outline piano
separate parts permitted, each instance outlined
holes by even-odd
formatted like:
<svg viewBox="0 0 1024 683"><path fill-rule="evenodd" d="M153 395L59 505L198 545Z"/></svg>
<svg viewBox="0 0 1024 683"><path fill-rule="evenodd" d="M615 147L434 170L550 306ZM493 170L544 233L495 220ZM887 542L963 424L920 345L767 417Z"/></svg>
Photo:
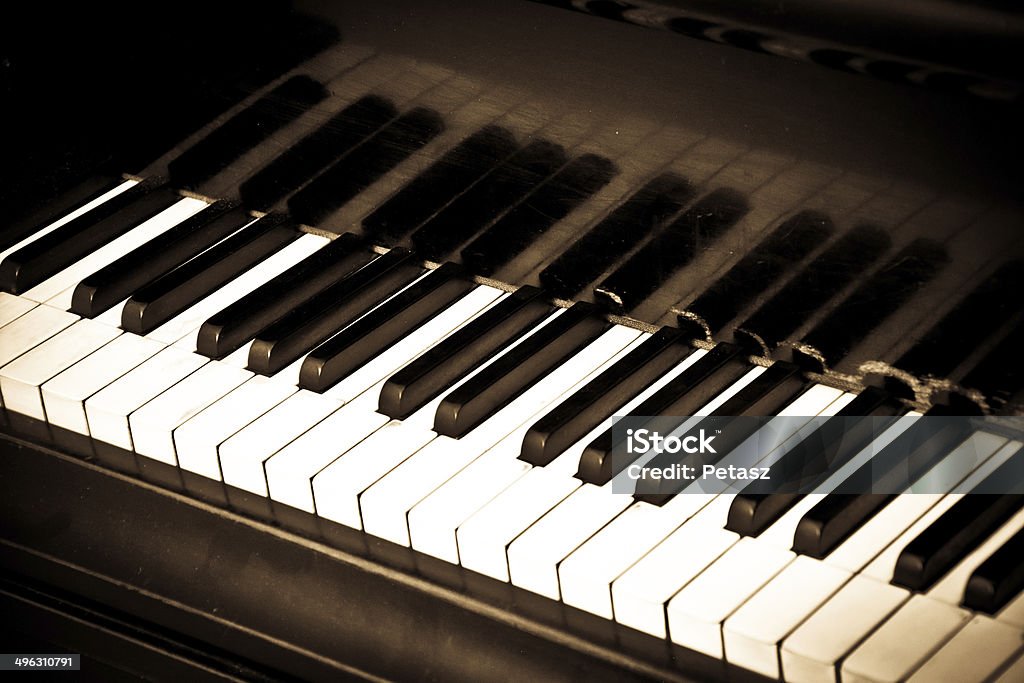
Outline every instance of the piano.
<svg viewBox="0 0 1024 683"><path fill-rule="evenodd" d="M1024 18L1006 2L717 3L695 0L432 3L385 0L373 3L285 2L36 7L6 21L0 84L5 92L0 194L0 554L1 652L78 653L86 680L319 680L1024 681L1024 443L1017 429L974 429L920 437L921 416L972 416L1011 425L1024 408L1021 36ZM789 420L770 461L813 475L813 491L615 492L613 416L763 416ZM902 494L849 492L842 483L908 443L927 456Z"/></svg>

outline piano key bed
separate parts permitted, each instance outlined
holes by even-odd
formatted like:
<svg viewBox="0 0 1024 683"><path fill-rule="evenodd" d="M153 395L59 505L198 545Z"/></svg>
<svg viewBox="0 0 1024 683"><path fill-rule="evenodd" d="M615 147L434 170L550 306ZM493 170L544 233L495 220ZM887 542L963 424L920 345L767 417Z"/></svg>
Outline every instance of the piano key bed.
<svg viewBox="0 0 1024 683"><path fill-rule="evenodd" d="M294 75L249 102L167 165L168 178L123 178L0 251L0 393L4 405L2 566L30 580L0 584L10 615L56 599L137 629L130 615L143 611L170 634L149 643L157 651L187 633L179 647L215 658L217 647L241 653L257 674L419 676L424 669L443 679L542 678L846 681L1016 679L1024 634L1024 500L1018 495L970 496L1024 466L1024 442L980 431L936 439L915 480L941 482L938 493L871 497L835 493L913 434L916 415L1014 409L1020 376L994 371L1019 335L1020 297L994 304L990 293L1021 279L1022 261L996 253L958 257L965 230L979 215L940 203L938 223L886 190L854 193L842 178L770 155L642 126L618 138L527 102L502 111L470 81L431 67L353 50L350 65L329 84ZM801 418L764 458L817 474L815 493L613 494L611 416L624 415L759 415ZM757 201L775 185L800 182L808 195L833 193L827 209L810 200L771 216ZM875 440L832 422L808 426L815 417L887 419L888 428ZM634 148L648 136L675 135L681 152L640 162ZM694 285L690 264L721 257L721 241L746 250L717 264L716 277ZM33 581L69 587L105 607L35 590ZM967 330L941 362L934 350L952 330ZM395 76L385 94L351 86L387 76ZM268 139L288 152L258 161ZM930 311L924 305L939 295L956 299ZM871 225L883 215L900 231Z"/></svg>

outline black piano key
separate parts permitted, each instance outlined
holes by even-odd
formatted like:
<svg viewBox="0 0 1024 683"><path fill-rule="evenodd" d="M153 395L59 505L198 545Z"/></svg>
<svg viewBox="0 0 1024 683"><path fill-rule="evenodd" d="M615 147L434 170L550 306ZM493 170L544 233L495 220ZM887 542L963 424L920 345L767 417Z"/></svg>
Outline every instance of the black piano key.
<svg viewBox="0 0 1024 683"><path fill-rule="evenodd" d="M694 336L702 338L719 330L736 316L763 291L824 242L834 231L834 226L828 217L816 211L804 211L788 219L775 229L727 272L689 304L677 312L679 326L689 328Z"/></svg>
<svg viewBox="0 0 1024 683"><path fill-rule="evenodd" d="M1024 505L1024 493L985 496L984 491L989 488L997 490L1007 481L1021 481L1024 473L1024 460L1019 452L986 478L984 482L951 507L916 537L900 552L891 583L919 592L927 591L954 566L979 547L983 542Z"/></svg>
<svg viewBox="0 0 1024 683"><path fill-rule="evenodd" d="M531 426L525 436L519 458L536 466L545 466L613 413L690 353L692 349L678 329L664 327L566 399Z"/></svg>
<svg viewBox="0 0 1024 683"><path fill-rule="evenodd" d="M968 437L970 432L966 422L958 420L949 422L937 429L925 419L919 419L812 508L799 521L794 537L793 550L798 553L819 559L823 558L893 500L897 494L883 491L895 489L894 480L906 480L912 483L935 465ZM873 493L873 485L883 493Z"/></svg>
<svg viewBox="0 0 1024 683"><path fill-rule="evenodd" d="M795 482L799 485L813 486L830 471L840 466L869 443L873 435L873 417L891 417L893 422L904 408L887 393L874 387L868 387L836 415L837 419L829 419L784 455L774 467L773 477L777 480ZM749 486L736 496L730 507L726 528L744 536L757 536L786 512L801 497L798 493L787 491L762 493L754 486ZM855 421L847 418L865 417Z"/></svg>
<svg viewBox="0 0 1024 683"><path fill-rule="evenodd" d="M369 95L348 106L294 145L286 150L240 186L239 195L246 206L261 210L266 210L313 178L320 172L398 115L398 111L390 101L374 95Z"/></svg>
<svg viewBox="0 0 1024 683"><path fill-rule="evenodd" d="M230 201L220 201L210 206L83 279L75 288L72 299L71 311L83 317L95 317L129 296L138 289L164 275L252 221L251 217Z"/></svg>
<svg viewBox="0 0 1024 683"><path fill-rule="evenodd" d="M13 294L21 294L99 248L124 234L181 199L179 195L164 185L162 179L149 179L138 184L92 210L37 239L7 256L0 264L0 289Z"/></svg>
<svg viewBox="0 0 1024 683"><path fill-rule="evenodd" d="M742 375L749 368L739 356L739 349L734 345L726 343L718 345L634 409L631 413L638 416L675 415L684 416L693 414L711 398ZM588 444L581 457L576 477L588 483L602 486L619 473L615 465L626 465L625 459L620 463L613 463L611 452L616 443L613 438L613 431L610 427Z"/></svg>
<svg viewBox="0 0 1024 683"><path fill-rule="evenodd" d="M511 401L608 328L608 323L594 314L595 306L585 302L578 302L465 383L443 398L435 415L434 430L440 434L459 439Z"/></svg>
<svg viewBox="0 0 1024 683"><path fill-rule="evenodd" d="M717 434L715 444L716 454L696 454L681 456L677 454L663 453L656 456L649 462L649 466L657 468L679 464L699 468L703 465L716 463L737 448L760 428L760 421L741 419L750 416L764 416L774 414L795 397L806 385L795 365L787 363L776 363L719 407L713 416L703 418L693 429ZM660 506L669 501L680 489L683 482L664 479L647 481L639 485L635 496L637 500Z"/></svg>
<svg viewBox="0 0 1024 683"><path fill-rule="evenodd" d="M409 156L427 144L444 130L444 122L438 113L428 108L417 107L388 124L369 139L341 158L305 187L294 194L288 201L288 208L292 216L300 222L310 225L319 223Z"/></svg>
<svg viewBox="0 0 1024 683"><path fill-rule="evenodd" d="M248 151L297 118L307 110L327 97L329 92L322 84L307 76L300 75L291 78L273 89L217 128L169 163L168 168L171 181L175 186L193 189L214 176Z"/></svg>
<svg viewBox="0 0 1024 683"><path fill-rule="evenodd" d="M525 285L407 365L388 379L383 386L379 400L378 411L395 419L404 419L482 363L526 332L552 309L543 299L543 291Z"/></svg>
<svg viewBox="0 0 1024 683"><path fill-rule="evenodd" d="M410 251L400 248L395 248L294 307L291 311L257 335L249 351L247 369L265 375L272 375L300 357L335 332L344 328L400 288L408 284L422 273L422 268L412 261Z"/></svg>
<svg viewBox="0 0 1024 683"><path fill-rule="evenodd" d="M411 238L418 252L428 259L439 260L493 221L509 207L519 201L567 162L565 150L557 144L543 140L537 140L522 148L481 180L435 215L412 234Z"/></svg>
<svg viewBox="0 0 1024 683"><path fill-rule="evenodd" d="M212 316L201 325L197 340L197 352L213 359L220 359L234 351L253 338L262 330L287 314L303 302L370 261L374 257L354 234L346 233Z"/></svg>
<svg viewBox="0 0 1024 683"><path fill-rule="evenodd" d="M1017 296L1007 296L1007 293L1024 291L1024 263L1015 260L1005 264L980 284L951 310L919 341L904 354L894 365L898 368L914 374L944 377L993 335L1000 326L1024 307L1024 299Z"/></svg>
<svg viewBox="0 0 1024 683"><path fill-rule="evenodd" d="M609 182L617 172L616 166L608 159L594 154L585 154L574 159L522 202L509 211L461 251L462 260L473 272L486 275L493 274L496 269L514 258L555 224Z"/></svg>
<svg viewBox="0 0 1024 683"><path fill-rule="evenodd" d="M968 581L963 600L963 606L976 611L994 615L1021 592L1024 585L1024 529L1020 530L1000 548L975 569Z"/></svg>
<svg viewBox="0 0 1024 683"><path fill-rule="evenodd" d="M760 354L788 338L806 320L821 309L833 296L858 277L888 249L891 240L885 232L870 226L859 226L845 235L804 268L801 272L737 328L737 340L747 343L752 352ZM762 348L762 342L768 349Z"/></svg>
<svg viewBox="0 0 1024 683"><path fill-rule="evenodd" d="M122 179L103 175L97 175L86 179L74 187L47 201L41 202L25 213L20 214L0 229L0 250L6 250L37 231L57 221L101 196L124 182ZM7 217L8 221L13 217Z"/></svg>
<svg viewBox="0 0 1024 683"><path fill-rule="evenodd" d="M313 350L304 360L300 370L299 387L318 392L325 391L400 339L412 333L421 325L451 305L475 286L461 277L463 270L458 264L446 263L392 298Z"/></svg>
<svg viewBox="0 0 1024 683"><path fill-rule="evenodd" d="M804 336L803 341L815 349L827 361L835 362L841 359L883 321L907 301L918 290L934 278L949 261L949 257L942 245L928 239L917 239L905 247L867 281L859 287Z"/></svg>
<svg viewBox="0 0 1024 683"><path fill-rule="evenodd" d="M377 239L389 243L402 237L421 225L442 208L516 150L514 134L500 126L488 125L456 146L390 198L362 221L363 228Z"/></svg>
<svg viewBox="0 0 1024 683"><path fill-rule="evenodd" d="M720 188L699 200L654 237L601 283L595 290L595 296L604 304L614 311L630 311L669 279L678 270L689 263L743 217L748 211L747 199L731 188Z"/></svg>
<svg viewBox="0 0 1024 683"><path fill-rule="evenodd" d="M614 263L628 253L644 239L682 209L695 193L692 187L685 179L670 173L655 177L590 230L542 271L539 276L541 284L556 297L572 298Z"/></svg>
<svg viewBox="0 0 1024 683"><path fill-rule="evenodd" d="M122 309L121 326L124 330L142 335L147 334L238 276L254 267L268 257L299 237L299 233L281 214L270 214L254 222L172 271L136 291Z"/></svg>

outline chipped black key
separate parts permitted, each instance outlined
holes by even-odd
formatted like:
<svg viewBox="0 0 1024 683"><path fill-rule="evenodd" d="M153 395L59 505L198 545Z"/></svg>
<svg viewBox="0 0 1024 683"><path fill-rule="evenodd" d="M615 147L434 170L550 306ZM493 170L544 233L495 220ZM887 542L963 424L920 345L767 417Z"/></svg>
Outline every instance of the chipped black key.
<svg viewBox="0 0 1024 683"><path fill-rule="evenodd" d="M220 201L208 207L88 276L77 285L73 293L71 311L81 316L91 318L97 316L131 295L134 291L171 271L252 221L251 217L230 201Z"/></svg>
<svg viewBox="0 0 1024 683"><path fill-rule="evenodd" d="M461 251L462 260L474 273L489 275L516 256L558 222L610 181L617 172L616 166L609 159L593 154L585 154L573 160L560 170L548 181L509 211Z"/></svg>
<svg viewBox="0 0 1024 683"><path fill-rule="evenodd" d="M438 113L428 108L417 107L388 124L368 140L354 149L332 165L314 180L288 200L289 211L297 221L310 225L318 224L402 161L427 144L444 130L444 122Z"/></svg>
<svg viewBox="0 0 1024 683"><path fill-rule="evenodd" d="M453 148L394 195L363 220L363 228L381 242L391 243L417 228L516 150L515 138L511 132L498 126L488 125Z"/></svg>
<svg viewBox="0 0 1024 683"><path fill-rule="evenodd" d="M435 215L412 234L411 239L418 253L431 260L439 260L493 221L508 208L520 200L566 163L566 152L560 145L538 139L514 154L485 177Z"/></svg>
<svg viewBox="0 0 1024 683"><path fill-rule="evenodd" d="M739 324L736 331L737 341L744 343L752 353L766 354L780 342L785 340L807 320L848 284L856 279L889 248L890 238L885 232L870 226L859 226L845 235L804 268L801 272L745 321Z"/></svg>
<svg viewBox="0 0 1024 683"><path fill-rule="evenodd" d="M320 172L398 115L398 111L391 102L379 96L369 95L346 107L315 130L286 150L240 186L239 195L246 206L261 210L266 210L313 178Z"/></svg>
<svg viewBox="0 0 1024 683"><path fill-rule="evenodd" d="M383 386L379 400L378 411L395 419L405 419L409 415L533 327L552 308L542 299L543 291L525 285L452 334L390 377Z"/></svg>
<svg viewBox="0 0 1024 683"><path fill-rule="evenodd" d="M400 288L406 285L422 273L421 267L412 261L410 251L397 247L297 305L283 317L260 332L250 346L247 369L268 376L279 371L334 333L348 325Z"/></svg>
<svg viewBox="0 0 1024 683"><path fill-rule="evenodd" d="M461 277L462 267L456 264L448 263L441 266L313 350L303 362L300 371L299 387L313 391L323 392L402 338L412 333L421 325L451 305L475 286Z"/></svg>
<svg viewBox="0 0 1024 683"><path fill-rule="evenodd" d="M950 259L943 246L929 239L917 239L898 252L892 259L860 286L803 337L802 341L814 350L814 355L797 351L799 361L808 365L808 370L823 372L822 362L832 364L846 356L853 347L908 300L918 290L934 278Z"/></svg>
<svg viewBox="0 0 1024 683"><path fill-rule="evenodd" d="M10 254L0 262L0 289L13 294L21 294L94 251L126 233L180 200L180 196L164 184L162 179L156 178L141 182L81 216L40 237Z"/></svg>
<svg viewBox="0 0 1024 683"><path fill-rule="evenodd" d="M746 199L736 191L728 188L720 188L699 200L653 238L603 281L595 290L595 297L612 310L628 311L633 309L675 274L681 268L689 263L743 217L749 211Z"/></svg>
<svg viewBox="0 0 1024 683"><path fill-rule="evenodd" d="M307 76L295 76L271 90L170 162L168 169L171 181L176 186L194 189L217 174L242 155L297 118L312 106L325 99L329 93L322 84Z"/></svg>
<svg viewBox="0 0 1024 683"><path fill-rule="evenodd" d="M346 233L215 314L202 324L197 339L197 352L212 359L220 359L236 350L268 326L283 317L303 302L367 263L374 256L354 234Z"/></svg>
<svg viewBox="0 0 1024 683"><path fill-rule="evenodd" d="M268 257L299 237L299 233L281 214L269 214L247 226L189 261L135 292L122 310L121 329L141 335L147 334L236 277L254 267Z"/></svg>
<svg viewBox="0 0 1024 683"><path fill-rule="evenodd" d="M693 197L694 189L684 178L669 173L657 176L621 204L543 270L539 276L541 284L556 296L564 298L573 297L614 263L630 251L673 216Z"/></svg>
<svg viewBox="0 0 1024 683"><path fill-rule="evenodd" d="M555 407L530 427L525 436L519 458L535 466L545 466L667 371L692 351L685 338L677 328L664 327Z"/></svg>
<svg viewBox="0 0 1024 683"><path fill-rule="evenodd" d="M434 430L440 434L459 439L507 404L607 329L609 323L594 315L595 307L587 302L579 302L541 328L462 385L444 397L435 414Z"/></svg>
<svg viewBox="0 0 1024 683"><path fill-rule="evenodd" d="M815 211L804 211L783 222L722 276L690 303L675 310L680 328L688 328L696 338L709 338L740 313L746 306L775 281L784 275L805 257L824 242L835 230L829 217Z"/></svg>

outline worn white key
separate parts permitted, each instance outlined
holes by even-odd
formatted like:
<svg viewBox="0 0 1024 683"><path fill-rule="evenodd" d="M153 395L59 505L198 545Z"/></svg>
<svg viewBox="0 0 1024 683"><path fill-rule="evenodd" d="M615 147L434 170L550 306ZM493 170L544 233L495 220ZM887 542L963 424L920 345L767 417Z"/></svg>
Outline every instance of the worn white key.
<svg viewBox="0 0 1024 683"><path fill-rule="evenodd" d="M36 303L20 297L6 292L0 292L0 327L4 326L26 313L37 305Z"/></svg>
<svg viewBox="0 0 1024 683"><path fill-rule="evenodd" d="M908 683L984 683L1018 653L1024 644L1024 634L1018 629L1000 623L985 616L976 616L908 679Z"/></svg>
<svg viewBox="0 0 1024 683"><path fill-rule="evenodd" d="M971 617L969 611L920 595L914 595L846 658L841 667L840 677L843 683L894 683L904 680L918 668L927 658L962 628Z"/></svg>
<svg viewBox="0 0 1024 683"><path fill-rule="evenodd" d="M78 283L86 277L166 231L208 206L204 201L191 198L183 198L161 212L87 255L78 261L33 287L23 294L25 298L66 310L71 307L73 292Z"/></svg>
<svg viewBox="0 0 1024 683"><path fill-rule="evenodd" d="M410 335L382 353L324 393L324 397L346 403L342 409L311 429L268 460L265 467L272 499L309 512L318 511L314 498L315 485L314 477L364 438L389 422L388 417L376 411L381 390L389 376L499 301L503 292L494 288L481 286L464 296L455 304L433 318Z"/></svg>
<svg viewBox="0 0 1024 683"><path fill-rule="evenodd" d="M258 495L267 496L267 486L264 463L279 450L339 408L340 403L317 393L300 390L222 443L218 449L221 470L225 483Z"/></svg>
<svg viewBox="0 0 1024 683"><path fill-rule="evenodd" d="M206 358L174 348L166 348L85 400L85 410L91 435L98 440L129 450L134 450L128 418L130 414L208 362Z"/></svg>
<svg viewBox="0 0 1024 683"><path fill-rule="evenodd" d="M218 362L209 362L196 371L135 411L128 418L135 450L139 454L176 467L178 463L173 435L174 429L252 376L252 372Z"/></svg>
<svg viewBox="0 0 1024 683"><path fill-rule="evenodd" d="M185 338L190 338L194 344L197 338L199 329L206 320L224 308L286 270L328 243L327 238L309 234L304 234L274 254L146 335L147 337L169 344L173 344ZM184 350L196 350L194 345Z"/></svg>
<svg viewBox="0 0 1024 683"><path fill-rule="evenodd" d="M47 306L37 306L0 329L0 367L7 364L79 320L77 315Z"/></svg>
<svg viewBox="0 0 1024 683"><path fill-rule="evenodd" d="M515 448L515 438L521 440L537 416L550 405L574 390L579 384L617 357L639 336L634 329L613 328L543 378L491 417L460 439L441 436L363 494L360 501L366 530L407 546L410 542L408 521L409 511L462 469L501 441L509 438L508 448Z"/></svg>
<svg viewBox="0 0 1024 683"><path fill-rule="evenodd" d="M121 333L117 330L90 320L80 320L0 369L0 389L3 395L4 404L7 408L40 420L46 419L41 388L43 384L115 338Z"/></svg>
<svg viewBox="0 0 1024 683"><path fill-rule="evenodd" d="M129 333L124 333L44 384L40 389L48 423L85 435L90 434L85 409L85 400L165 348L161 343Z"/></svg>
<svg viewBox="0 0 1024 683"><path fill-rule="evenodd" d="M836 683L836 664L867 634L890 615L910 597L909 591L890 584L859 576L855 576L782 642L780 658L783 676L789 683Z"/></svg>
<svg viewBox="0 0 1024 683"><path fill-rule="evenodd" d="M16 251L64 225L74 219L86 213L94 208L136 185L138 181L132 180L125 180L110 190L75 210L67 214L56 221L38 230L32 234L0 252L0 261Z"/></svg>
<svg viewBox="0 0 1024 683"><path fill-rule="evenodd" d="M175 429L173 434L179 465L182 469L217 480L222 479L217 451L219 445L282 402L298 390L296 386L258 375L253 377Z"/></svg>

